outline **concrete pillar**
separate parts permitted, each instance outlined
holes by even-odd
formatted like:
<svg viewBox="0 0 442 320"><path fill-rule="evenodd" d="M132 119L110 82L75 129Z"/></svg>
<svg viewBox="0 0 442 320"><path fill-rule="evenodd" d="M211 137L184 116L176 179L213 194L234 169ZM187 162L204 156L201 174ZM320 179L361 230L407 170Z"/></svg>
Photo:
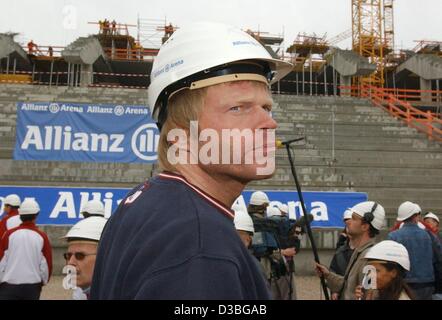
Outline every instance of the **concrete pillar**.
<svg viewBox="0 0 442 320"><path fill-rule="evenodd" d="M82 87L86 87L92 84L93 76L92 74L93 70L93 65L91 64L82 64L81 67L80 86Z"/></svg>
<svg viewBox="0 0 442 320"><path fill-rule="evenodd" d="M351 77L349 76L344 76L340 75L340 86L343 87L350 87L351 85ZM347 88L343 89L341 89L341 96L351 96L351 89Z"/></svg>
<svg viewBox="0 0 442 320"><path fill-rule="evenodd" d="M430 90L432 89L431 84L431 80L429 80L423 79L421 76L420 81L420 90ZM429 92L422 92L421 95L421 101L426 102L431 102L432 98L431 93Z"/></svg>

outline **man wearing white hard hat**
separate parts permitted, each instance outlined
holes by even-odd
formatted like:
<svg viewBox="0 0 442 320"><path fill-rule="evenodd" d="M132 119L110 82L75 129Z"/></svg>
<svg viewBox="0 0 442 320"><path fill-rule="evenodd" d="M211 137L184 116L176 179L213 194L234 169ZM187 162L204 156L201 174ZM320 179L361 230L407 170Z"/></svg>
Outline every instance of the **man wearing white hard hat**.
<svg viewBox="0 0 442 320"><path fill-rule="evenodd" d="M276 122L271 117L272 102L270 86L292 70L292 65L272 57L258 41L240 29L217 23L201 22L182 27L173 33L160 49L153 65L148 92L148 105L160 131L158 148L159 174L130 192L110 219L101 239L91 292L92 299L266 299L270 297L263 277L253 258L237 236L233 222L234 214L230 208L249 182L271 177L274 172ZM243 138L249 142L237 144Z"/></svg>
<svg viewBox="0 0 442 320"><path fill-rule="evenodd" d="M418 225L420 219L421 209L419 205L410 201L406 201L399 206L397 220L403 223L403 227L388 234L388 239L400 243L406 247L410 258L411 269L406 278L407 283L415 293L418 300L431 300L435 287L435 278L433 262L435 259L435 255L433 251L433 243L432 236L427 230L421 229Z"/></svg>
<svg viewBox="0 0 442 320"><path fill-rule="evenodd" d="M439 235L439 230L440 232L439 225L440 221L438 216L435 214L431 212L427 212L424 217L424 221L432 227L437 235Z"/></svg>
<svg viewBox="0 0 442 320"><path fill-rule="evenodd" d="M19 206L20 208L21 201L19 196L15 194L11 194L6 196L3 202L4 211L4 215L0 222L0 240L5 232L10 229L14 228L20 225L22 222L20 219L18 212Z"/></svg>
<svg viewBox="0 0 442 320"><path fill-rule="evenodd" d="M410 271L410 262L407 249L401 244L390 240L385 240L375 245L366 253L365 258L368 262L368 265L374 267L373 274L367 273L367 277L371 278L370 288L362 288L369 283L361 285L356 288L355 295L358 300L407 300L414 299L414 294L405 281L405 274Z"/></svg>
<svg viewBox="0 0 442 320"><path fill-rule="evenodd" d="M329 271L327 267L316 263L316 270L318 275L322 275L326 278L328 286L333 293L338 293L339 300L355 300L355 288L362 283L363 275L363 269L367 263L364 257L368 250L375 245L375 238L384 225L385 215L385 209L379 204L372 201L366 201L358 204L351 208L352 213L352 217L349 222L348 227L348 233L353 239L356 245L345 272L343 276Z"/></svg>
<svg viewBox="0 0 442 320"><path fill-rule="evenodd" d="M64 237L68 243L67 253L66 251L63 255L66 261L66 264L75 267L75 274L76 286L80 289L74 290L73 299L80 300L88 299L90 294L90 288L95 265L97 249L102 232L107 221L106 219L100 216L94 216L81 220L75 224Z"/></svg>
<svg viewBox="0 0 442 320"><path fill-rule="evenodd" d="M96 216L103 217L105 216L104 207L103 203L101 201L97 200L91 200L86 203L86 205L81 209L81 213L85 219L86 218Z"/></svg>
<svg viewBox="0 0 442 320"><path fill-rule="evenodd" d="M21 225L6 232L0 242L0 299L5 300L38 300L41 292L42 286L48 283L52 272L52 249L47 235L35 226L35 221L40 211L40 207L36 201L32 199L25 199L19 209L19 214L22 221Z"/></svg>
<svg viewBox="0 0 442 320"><path fill-rule="evenodd" d="M270 257L273 261L273 266L279 266L279 271L271 273L269 280L273 298L276 300L296 300L297 298L296 286L294 274L295 270L294 261L294 257L299 249L302 231L302 226L295 226L295 221L290 221L289 216L289 210L287 205L283 204L278 207L267 207L267 215L268 219L276 223L278 232L275 235L278 245L278 250L275 250Z"/></svg>
<svg viewBox="0 0 442 320"><path fill-rule="evenodd" d="M279 247L276 235L264 227L269 223L269 218L282 215L279 209L275 207L269 207L270 200L265 192L261 191L254 191L251 195L248 207L247 209L255 225L255 232L251 249L252 253L258 260L266 280L271 290L272 299L279 299L279 289L277 281L280 277L280 270L275 268L281 266L274 262L281 258L279 251Z"/></svg>

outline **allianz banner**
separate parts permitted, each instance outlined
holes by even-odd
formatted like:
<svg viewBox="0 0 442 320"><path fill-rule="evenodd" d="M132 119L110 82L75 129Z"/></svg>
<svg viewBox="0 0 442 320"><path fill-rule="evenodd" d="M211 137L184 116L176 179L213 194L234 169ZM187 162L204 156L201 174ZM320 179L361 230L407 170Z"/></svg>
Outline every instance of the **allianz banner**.
<svg viewBox="0 0 442 320"><path fill-rule="evenodd" d="M60 103L20 102L17 106L17 130L15 147L13 158L17 160L75 161L80 162L138 162L151 163L157 160L157 149L159 134L156 125L151 118L149 110L146 106L120 105L104 105Z"/></svg>
<svg viewBox="0 0 442 320"><path fill-rule="evenodd" d="M80 211L87 201L94 199L100 200L104 203L105 209L105 216L109 218L130 189L94 188L71 188L49 187L26 187L0 186L0 203L1 213L3 213L3 202L5 197L10 194L18 194L23 201L26 198L34 198L40 205L41 211L37 221L38 224L55 225L70 225L76 223L80 218ZM363 201L367 201L367 195L363 193L339 192L302 192L306 203L306 209L315 216L312 226L318 228L339 228L343 227L342 216L345 209ZM298 219L301 215L301 207L296 191L265 191L269 197L271 206L279 206L286 203L289 207L289 214L292 219ZM237 199L237 203L242 206L248 204L252 191L244 191L242 195Z"/></svg>

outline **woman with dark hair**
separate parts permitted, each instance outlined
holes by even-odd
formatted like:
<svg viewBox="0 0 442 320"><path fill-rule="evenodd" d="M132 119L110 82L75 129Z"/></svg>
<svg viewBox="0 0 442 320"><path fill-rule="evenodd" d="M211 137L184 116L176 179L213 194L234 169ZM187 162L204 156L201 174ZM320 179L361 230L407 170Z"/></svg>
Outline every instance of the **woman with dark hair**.
<svg viewBox="0 0 442 320"><path fill-rule="evenodd" d="M362 300L411 300L415 298L413 293L404 280L406 272L410 270L410 263L407 249L403 245L391 240L387 240L379 243L371 248L367 253L365 257L368 261L368 265L371 273L367 273L367 280L363 285L357 287L355 293L357 299ZM368 281L369 277L371 282Z"/></svg>

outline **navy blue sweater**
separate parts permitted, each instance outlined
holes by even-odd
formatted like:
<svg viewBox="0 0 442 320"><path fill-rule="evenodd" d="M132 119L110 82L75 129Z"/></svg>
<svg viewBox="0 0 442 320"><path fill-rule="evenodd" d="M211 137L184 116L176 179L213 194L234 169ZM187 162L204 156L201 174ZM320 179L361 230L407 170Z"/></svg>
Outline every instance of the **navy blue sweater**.
<svg viewBox="0 0 442 320"><path fill-rule="evenodd" d="M109 219L100 241L91 290L91 299L269 299L270 295L258 263L245 247L234 229L232 211L189 183L181 176L170 173L163 173L131 191L121 203L114 215Z"/></svg>

